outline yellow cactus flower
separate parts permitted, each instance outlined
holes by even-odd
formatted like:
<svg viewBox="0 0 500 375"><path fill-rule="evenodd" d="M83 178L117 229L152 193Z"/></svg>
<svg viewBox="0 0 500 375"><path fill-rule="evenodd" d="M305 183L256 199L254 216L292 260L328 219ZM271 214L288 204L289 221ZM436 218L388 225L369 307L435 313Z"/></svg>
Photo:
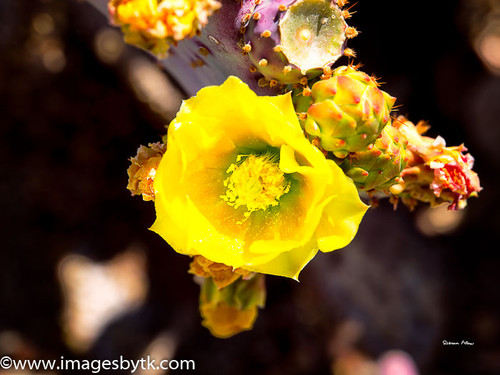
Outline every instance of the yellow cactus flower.
<svg viewBox="0 0 500 375"><path fill-rule="evenodd" d="M149 51L161 57L166 56L169 46L183 39L194 36L208 21L208 17L222 5L216 0L110 0L108 7L111 18L114 23L122 27L126 42Z"/></svg>
<svg viewBox="0 0 500 375"><path fill-rule="evenodd" d="M177 252L192 256L201 255L210 261L255 272L298 278L299 273L318 251L330 251L341 248L350 243L367 208L361 201L354 184L333 161L329 160L304 137L292 104L290 93L281 96L259 97L238 78L230 77L220 86L211 86L200 90L196 96L185 101L176 117L169 126L167 138L167 150L159 164L154 182L156 219L151 229L164 238Z"/></svg>

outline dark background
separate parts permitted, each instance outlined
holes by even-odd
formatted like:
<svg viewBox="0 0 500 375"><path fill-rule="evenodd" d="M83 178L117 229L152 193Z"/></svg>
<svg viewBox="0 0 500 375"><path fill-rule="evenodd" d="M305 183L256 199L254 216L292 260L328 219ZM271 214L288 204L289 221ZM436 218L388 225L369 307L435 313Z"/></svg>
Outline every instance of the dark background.
<svg viewBox="0 0 500 375"><path fill-rule="evenodd" d="M500 152L500 78L487 70L472 48L476 29L486 22L492 1L439 1L434 3L362 0L352 9L356 12L349 22L362 32L351 44L366 72L381 78L383 89L398 98L399 113L408 115L412 121L429 120L431 136L443 135L450 146L464 142L476 159L475 167L484 189L478 199L471 199L461 223L452 233L426 237L414 225L421 209L411 213L403 206L394 211L387 200L368 212L353 243L344 250L317 256L302 273L300 283L275 277L267 277L268 299L252 331L224 340L213 338L200 324L198 312L198 287L186 272L190 260L172 251L149 227L154 219L154 207L126 191L128 161L139 145L158 141L173 113L160 113L139 99L123 73L126 62L137 56L153 61L143 53L127 46L119 60L109 64L99 59L95 51L95 35L107 25L105 18L88 4L71 0L0 0L0 306L0 332L15 332L29 344L31 355L5 352L17 357L44 358L137 358L158 334L171 331L177 341L176 359L195 359L198 374L327 374L347 351L372 361L391 348L404 350L417 362L421 374L458 375L500 375L500 257L498 253L499 209L498 199ZM58 262L68 254L81 254L97 262L108 261L132 244L138 244L146 252L149 292L145 304L110 323L92 347L82 354L73 353L63 340L60 316L64 303L57 273ZM44 62L44 38L34 36L33 21L40 12L50 14L55 24L49 36L60 54ZM442 340L475 342L473 346L444 346ZM341 333L354 324L359 330L347 337Z"/></svg>

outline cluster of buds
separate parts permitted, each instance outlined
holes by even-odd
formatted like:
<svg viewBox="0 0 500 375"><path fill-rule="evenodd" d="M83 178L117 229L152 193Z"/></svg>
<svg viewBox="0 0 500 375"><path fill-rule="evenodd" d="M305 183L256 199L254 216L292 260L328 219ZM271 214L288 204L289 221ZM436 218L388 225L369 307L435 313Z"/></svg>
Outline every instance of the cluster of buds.
<svg viewBox="0 0 500 375"><path fill-rule="evenodd" d="M216 0L110 0L108 7L111 19L114 24L121 27L126 42L151 52L159 57L166 57L169 47L186 38L194 37L208 21L208 17L222 5Z"/></svg>
<svg viewBox="0 0 500 375"><path fill-rule="evenodd" d="M468 198L477 196L481 188L477 174L472 170L474 159L463 145L455 147L446 147L445 140L441 137L434 138L423 136L428 127L422 122L415 125L402 116L392 119L390 113L395 101L390 95L380 89L376 79L360 71L357 66L340 66L313 84L307 95L299 91L294 91L294 101L305 132L311 142L339 165L347 176L353 179L358 190L366 192L372 197L372 202L376 201L375 196L388 195L395 206L400 201L413 210L419 202L429 203L432 207L448 202L450 210L464 209Z"/></svg>
<svg viewBox="0 0 500 375"><path fill-rule="evenodd" d="M391 198L395 204L400 200L412 210L419 201L429 203L432 207L445 203L449 204L448 209L453 210L462 209L466 206L468 197L476 197L481 189L478 176L472 169L475 160L469 153L464 154L467 150L464 145L452 147L447 147L445 141L442 137L433 138L423 135L429 128L424 122L420 122L416 125L401 115L396 121L400 132L407 141L408 164L401 174L402 181L393 191Z"/></svg>

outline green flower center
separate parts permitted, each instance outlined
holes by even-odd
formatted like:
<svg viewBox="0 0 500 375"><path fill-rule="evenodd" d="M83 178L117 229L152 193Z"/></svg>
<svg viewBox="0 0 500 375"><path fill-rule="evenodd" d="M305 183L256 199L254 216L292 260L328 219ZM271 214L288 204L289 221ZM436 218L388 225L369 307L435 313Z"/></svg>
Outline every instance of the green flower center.
<svg viewBox="0 0 500 375"><path fill-rule="evenodd" d="M245 217L248 218L252 212L266 209L279 204L279 199L290 190L290 183L286 178L283 172L279 169L278 154L272 153L267 153L260 155L239 155L235 163L231 164L226 172L230 176L224 181L224 185L227 189L225 194L220 197L235 209L246 205Z"/></svg>

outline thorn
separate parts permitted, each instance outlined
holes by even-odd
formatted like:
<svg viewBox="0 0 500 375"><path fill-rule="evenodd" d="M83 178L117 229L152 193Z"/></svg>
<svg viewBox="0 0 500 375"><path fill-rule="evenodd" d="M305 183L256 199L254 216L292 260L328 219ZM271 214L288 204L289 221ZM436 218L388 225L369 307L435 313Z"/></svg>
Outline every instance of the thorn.
<svg viewBox="0 0 500 375"><path fill-rule="evenodd" d="M262 59L258 62L259 66L264 67L268 65L268 61L266 59Z"/></svg>
<svg viewBox="0 0 500 375"><path fill-rule="evenodd" d="M273 51L278 53L283 52L283 47L280 45L276 45L273 49Z"/></svg>
<svg viewBox="0 0 500 375"><path fill-rule="evenodd" d="M344 51L344 56L346 56L352 59L354 59L356 56L356 51L355 51L351 48L346 48Z"/></svg>
<svg viewBox="0 0 500 375"><path fill-rule="evenodd" d="M350 10L342 10L342 15L344 19L347 19L351 17L353 15L348 11Z"/></svg>
<svg viewBox="0 0 500 375"><path fill-rule="evenodd" d="M307 118L307 113L305 112L300 112L302 113L297 113L297 115L299 119L300 120L305 121Z"/></svg>
<svg viewBox="0 0 500 375"><path fill-rule="evenodd" d="M269 38L271 36L271 32L270 30L266 30L262 32L260 36L264 38Z"/></svg>
<svg viewBox="0 0 500 375"><path fill-rule="evenodd" d="M288 65L284 67L282 71L285 75L291 71L292 69L293 68L289 65Z"/></svg>
<svg viewBox="0 0 500 375"><path fill-rule="evenodd" d="M217 45L220 45L220 43L216 38L211 35L208 35L208 39L212 42Z"/></svg>
<svg viewBox="0 0 500 375"><path fill-rule="evenodd" d="M345 31L347 38L351 39L357 36L360 33L354 27L348 26Z"/></svg>
<svg viewBox="0 0 500 375"><path fill-rule="evenodd" d="M210 52L204 47L200 47L198 51L202 56L208 56Z"/></svg>
<svg viewBox="0 0 500 375"><path fill-rule="evenodd" d="M258 86L261 87L265 87L269 85L269 80L267 78L263 77L258 80Z"/></svg>
<svg viewBox="0 0 500 375"><path fill-rule="evenodd" d="M380 82L380 80L381 78L375 76L375 75L371 75L373 76L370 76L371 81L378 87L379 86L385 82Z"/></svg>
<svg viewBox="0 0 500 375"><path fill-rule="evenodd" d="M252 15L250 14L252 13L249 13L245 14L242 18L242 24L246 24L250 19Z"/></svg>
<svg viewBox="0 0 500 375"><path fill-rule="evenodd" d="M362 63L359 63L355 65L350 64L349 67L354 70L356 71L360 69L363 65Z"/></svg>
<svg viewBox="0 0 500 375"><path fill-rule="evenodd" d="M390 203L394 204L393 205L393 210L396 211L398 207L399 197L395 195L391 195L390 198Z"/></svg>
<svg viewBox="0 0 500 375"><path fill-rule="evenodd" d="M353 4L348 8L346 9L349 11L359 3L357 2ZM353 12L350 14L352 14L357 12ZM347 5L347 2L346 3Z"/></svg>

